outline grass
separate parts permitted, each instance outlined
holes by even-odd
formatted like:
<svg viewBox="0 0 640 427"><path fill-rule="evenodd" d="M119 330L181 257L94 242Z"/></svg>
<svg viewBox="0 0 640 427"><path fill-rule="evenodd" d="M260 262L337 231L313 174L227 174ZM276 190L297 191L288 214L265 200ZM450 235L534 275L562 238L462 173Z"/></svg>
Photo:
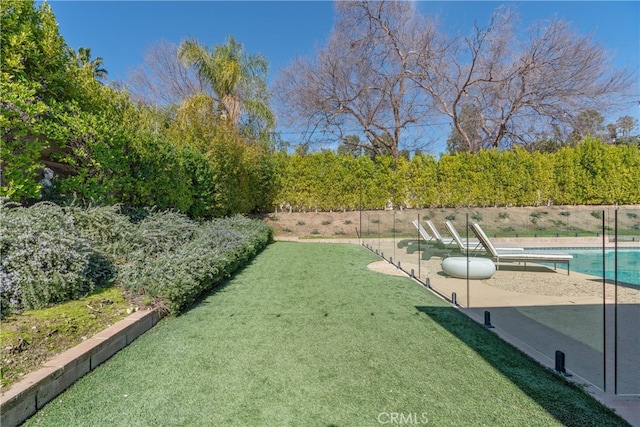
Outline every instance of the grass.
<svg viewBox="0 0 640 427"><path fill-rule="evenodd" d="M133 308L131 302L127 301L119 289L114 287L98 291L80 300L67 302L43 309L26 311L20 314L12 314L3 319L0 335L1 384L5 387L20 380L22 376L39 368L48 360L65 350L74 346L127 316Z"/></svg>
<svg viewBox="0 0 640 427"><path fill-rule="evenodd" d="M25 425L95 426L176 425L235 425L380 426L381 414L417 414L419 420L438 426L485 425L627 425L578 387L546 369L407 278L386 276L366 269L366 264L379 259L361 247L349 245L277 242L269 247L233 278L180 317L166 319L68 390L27 421Z"/></svg>

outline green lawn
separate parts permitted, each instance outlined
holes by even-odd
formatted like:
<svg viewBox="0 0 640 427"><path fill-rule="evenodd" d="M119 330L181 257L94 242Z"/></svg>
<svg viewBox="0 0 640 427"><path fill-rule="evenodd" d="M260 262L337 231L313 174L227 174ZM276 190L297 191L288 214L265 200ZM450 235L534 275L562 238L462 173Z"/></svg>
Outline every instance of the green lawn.
<svg viewBox="0 0 640 427"><path fill-rule="evenodd" d="M87 376L29 420L26 425L94 426L179 425L227 426L375 426L394 421L441 426L627 425L580 389L537 364L407 278L387 276L367 270L366 265L378 258L365 249L354 245L279 242L271 245L230 281L180 317L165 320Z"/></svg>

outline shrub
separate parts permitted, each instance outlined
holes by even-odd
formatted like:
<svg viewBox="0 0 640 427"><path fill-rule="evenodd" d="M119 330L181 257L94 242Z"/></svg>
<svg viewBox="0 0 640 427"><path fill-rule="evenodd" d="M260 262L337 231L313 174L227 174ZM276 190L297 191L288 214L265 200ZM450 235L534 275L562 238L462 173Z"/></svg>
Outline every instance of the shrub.
<svg viewBox="0 0 640 427"><path fill-rule="evenodd" d="M446 219L450 221L454 221L456 219L456 215L454 214L450 214L445 217L445 219Z"/></svg>
<svg viewBox="0 0 640 427"><path fill-rule="evenodd" d="M58 206L50 203L41 203L28 208L0 205L0 251L2 255L0 266L0 297L2 305L2 316L11 311L42 308L54 304L78 298L90 292L97 286L105 284L113 277L114 271L113 266L93 248L92 244L75 225L74 217Z"/></svg>
<svg viewBox="0 0 640 427"><path fill-rule="evenodd" d="M627 212L626 214L628 218L635 219L639 218L638 217L638 214L634 212Z"/></svg>
<svg viewBox="0 0 640 427"><path fill-rule="evenodd" d="M172 313L176 313L195 301L197 297L228 277L272 240L272 229L263 222L239 216L200 223L191 220L182 214L170 211L158 212L151 210L138 213L137 217L142 219L137 223L130 222L127 216L120 214L118 206L84 209L73 207L62 208L50 203L39 203L30 208L0 206L0 249L3 255L0 265L0 293L2 316L12 311L40 308L80 297L117 277L122 288L146 300L160 300ZM118 261L118 272L104 254Z"/></svg>
<svg viewBox="0 0 640 427"><path fill-rule="evenodd" d="M591 216L597 219L602 219L602 211L591 211Z"/></svg>
<svg viewBox="0 0 640 427"><path fill-rule="evenodd" d="M180 247L194 238L198 230L198 223L191 220L185 215L174 211L153 212L153 211L141 221L135 229L131 237L132 251L141 251L148 256L155 256L161 253L170 252Z"/></svg>
<svg viewBox="0 0 640 427"><path fill-rule="evenodd" d="M478 222L482 221L483 217L482 216L479 212L475 212L471 217L474 221Z"/></svg>
<svg viewBox="0 0 640 427"><path fill-rule="evenodd" d="M561 210L560 215L564 216L568 216L566 217L570 216L570 212L568 211L562 211Z"/></svg>
<svg viewBox="0 0 640 427"><path fill-rule="evenodd" d="M509 218L509 214L505 212L500 212L498 216L501 219L507 219Z"/></svg>
<svg viewBox="0 0 640 427"><path fill-rule="evenodd" d="M533 212L531 213L530 214L530 219L533 224L537 224L538 219L540 219L544 213L545 216L548 213L546 212Z"/></svg>
<svg viewBox="0 0 640 427"><path fill-rule="evenodd" d="M85 208L75 207L67 207L62 209L73 217L75 226L80 234L94 245L94 247L102 253L113 258L125 256L132 250L132 245L134 236L135 226L129 219L129 217L121 213L121 208L118 204L111 206ZM144 216L148 215L147 211Z"/></svg>
<svg viewBox="0 0 640 427"><path fill-rule="evenodd" d="M329 220L325 220L320 223L325 226L332 224L331 223L333 222Z"/></svg>
<svg viewBox="0 0 640 427"><path fill-rule="evenodd" d="M149 251L144 246L131 253L131 260L120 268L119 277L123 287L134 294L160 299L171 313L176 314L196 301L198 297L226 279L235 271L268 244L272 238L272 229L262 222L239 216L223 219L218 219L199 224L187 220L179 215L166 213L155 217L150 224L142 224L147 236L154 235L156 240L151 242L156 250ZM189 239L176 243L176 230L185 230L189 232ZM178 226L173 222L177 217L181 222ZM169 241L174 243L165 246ZM159 245L155 242L165 242Z"/></svg>

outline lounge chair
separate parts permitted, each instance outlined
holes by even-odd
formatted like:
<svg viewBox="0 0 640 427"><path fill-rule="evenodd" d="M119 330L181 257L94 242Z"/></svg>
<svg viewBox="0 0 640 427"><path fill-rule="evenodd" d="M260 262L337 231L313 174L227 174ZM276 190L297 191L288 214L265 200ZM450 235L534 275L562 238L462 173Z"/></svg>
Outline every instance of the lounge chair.
<svg viewBox="0 0 640 427"><path fill-rule="evenodd" d="M457 245L453 238L443 238L443 237L439 232L431 220L427 220L426 223L431 233L440 244L446 247L456 247Z"/></svg>
<svg viewBox="0 0 640 427"><path fill-rule="evenodd" d="M471 228L480 242L486 250L494 259L498 264L500 261L515 262L523 262L526 270L526 262L553 262L556 269L556 263L567 263L567 275L570 271L570 262L573 257L572 255L564 253L553 253L529 252L525 251L521 252L501 252L496 249L478 223L472 223Z"/></svg>
<svg viewBox="0 0 640 427"><path fill-rule="evenodd" d="M468 248L470 252L475 252L480 251L487 253L480 241L476 239L465 239L461 237L454 226L448 219L445 223L445 225L456 243L461 252L466 252ZM495 249L499 252L520 252L524 251L524 248L518 247L496 247Z"/></svg>
<svg viewBox="0 0 640 427"><path fill-rule="evenodd" d="M452 252L452 248L445 246L439 242L424 229L417 219L411 222L418 230L422 238L426 243L423 248L420 248L419 241L418 242L418 250L423 251L422 258L426 260L431 258L432 256L443 257L449 256ZM415 251L415 246L411 246L411 252ZM407 253L410 253L409 250L408 248Z"/></svg>
<svg viewBox="0 0 640 427"><path fill-rule="evenodd" d="M434 237L429 234L419 222L418 220L413 220L412 223L418 230L421 236L426 242L430 242L434 240L435 240Z"/></svg>

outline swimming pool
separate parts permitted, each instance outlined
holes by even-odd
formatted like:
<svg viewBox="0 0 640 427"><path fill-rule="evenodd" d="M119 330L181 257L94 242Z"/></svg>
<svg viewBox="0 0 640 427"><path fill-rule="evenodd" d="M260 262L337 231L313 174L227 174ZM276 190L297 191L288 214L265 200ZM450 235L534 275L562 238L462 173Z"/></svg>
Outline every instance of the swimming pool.
<svg viewBox="0 0 640 427"><path fill-rule="evenodd" d="M583 249L569 248L556 248L548 250L557 252L560 251L572 254L574 257L571 263L571 270L599 277L602 277L603 266L602 259L602 248L587 248ZM618 272L617 281L640 286L640 248L630 248L624 247L618 249ZM605 251L605 279L614 280L615 276L615 250L607 248Z"/></svg>

